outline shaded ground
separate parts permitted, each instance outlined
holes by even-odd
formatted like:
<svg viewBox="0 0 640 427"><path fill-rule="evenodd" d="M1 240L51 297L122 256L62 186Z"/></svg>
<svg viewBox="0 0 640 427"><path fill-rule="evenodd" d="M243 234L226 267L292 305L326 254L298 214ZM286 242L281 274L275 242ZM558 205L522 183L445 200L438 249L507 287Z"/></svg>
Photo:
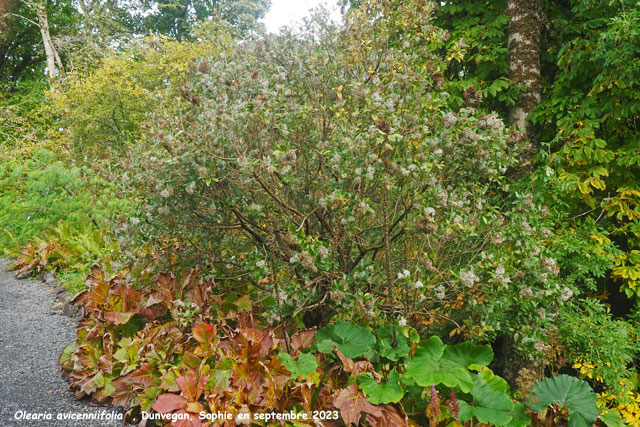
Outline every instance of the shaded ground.
<svg viewBox="0 0 640 427"><path fill-rule="evenodd" d="M93 407L82 401L76 401L61 375L57 360L64 347L75 340L75 325L74 320L61 314L60 304L56 304L56 295L61 291L51 283L44 284L40 281L14 279L12 273L5 271L9 262L0 258L0 426L20 425L29 426L123 426L122 421L118 420L56 419L59 417L86 414L121 414L117 410L110 408ZM16 414L20 416L20 410L32 414L50 414L51 420L16 419Z"/></svg>

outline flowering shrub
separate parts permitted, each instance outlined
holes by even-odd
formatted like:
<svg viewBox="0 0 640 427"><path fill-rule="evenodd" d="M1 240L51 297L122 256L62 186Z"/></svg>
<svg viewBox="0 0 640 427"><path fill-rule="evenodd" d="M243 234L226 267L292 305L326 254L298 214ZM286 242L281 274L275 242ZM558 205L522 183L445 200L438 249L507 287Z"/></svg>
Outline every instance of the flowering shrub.
<svg viewBox="0 0 640 427"><path fill-rule="evenodd" d="M435 53L447 35L430 23L432 5L412 1L393 8L385 2L371 1L354 11L344 32L325 24L320 16L309 22L303 32L238 44L226 53L194 61L182 95L191 105L179 115L156 116L145 144L137 145L136 167L127 172L146 199L134 230L152 240L161 237L175 241L183 259L213 269L212 275L234 287L240 277L252 285L245 290L271 302L266 313L268 322L303 321L306 326L326 324L335 313L345 319L398 322L441 333L466 334L485 340L509 331L536 354L544 354L545 325L554 319L557 306L571 300L575 290L558 281L558 266L544 245L552 236L551 226L545 223L546 208L537 204L532 194L510 189L506 175L517 163L522 136L506 129L497 115L484 114L469 106L453 112L448 106L442 78L443 60Z"/></svg>

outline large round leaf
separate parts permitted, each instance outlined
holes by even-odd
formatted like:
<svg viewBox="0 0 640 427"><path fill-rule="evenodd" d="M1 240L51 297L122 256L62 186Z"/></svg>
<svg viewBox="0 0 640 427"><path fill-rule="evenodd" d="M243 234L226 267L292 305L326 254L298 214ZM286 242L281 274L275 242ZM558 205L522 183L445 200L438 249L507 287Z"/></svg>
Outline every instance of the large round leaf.
<svg viewBox="0 0 640 427"><path fill-rule="evenodd" d="M475 345L468 341L455 345L446 345L444 352L443 357L458 363L467 368L473 365L487 366L493 359L494 354L490 346L486 345Z"/></svg>
<svg viewBox="0 0 640 427"><path fill-rule="evenodd" d="M590 427L596 420L598 416L598 410L596 404L597 398L591 387L584 381L564 374L558 376L547 378L536 383L528 400L529 408L535 411L539 411L548 407L549 405L554 404L569 410L569 427Z"/></svg>
<svg viewBox="0 0 640 427"><path fill-rule="evenodd" d="M464 392L469 392L474 384L470 373L467 368L452 360L443 358L445 348L440 338L435 336L427 340L420 343L416 351L413 359L407 364L406 377L414 380L416 384L425 387L441 384L450 387L458 387Z"/></svg>
<svg viewBox="0 0 640 427"><path fill-rule="evenodd" d="M531 425L531 419L529 415L525 405L519 402L513 402L513 409L509 412L512 417L510 422L506 424L506 427L525 427Z"/></svg>
<svg viewBox="0 0 640 427"><path fill-rule="evenodd" d="M623 427L626 425L625 420L621 417L620 413L615 410L609 410L606 412L600 414L600 420L605 423L607 427Z"/></svg>
<svg viewBox="0 0 640 427"><path fill-rule="evenodd" d="M460 410L458 420L463 421L471 420L475 417L479 422L501 426L506 425L511 422L513 418L511 414L514 408L514 404L507 394L493 389L480 378L476 375L471 393L473 397L473 405L468 404L462 400L458 401Z"/></svg>
<svg viewBox="0 0 640 427"><path fill-rule="evenodd" d="M358 385L368 398L371 403L377 405L391 403L396 403L402 399L404 392L399 383L399 375L394 368L390 374L387 382L381 384L377 382L370 373L362 373L358 375Z"/></svg>
<svg viewBox="0 0 640 427"><path fill-rule="evenodd" d="M340 321L333 325L323 328L316 333L317 350L323 353L332 353L334 345L347 357L353 359L372 349L375 339L374 335L367 329L358 325L342 321Z"/></svg>

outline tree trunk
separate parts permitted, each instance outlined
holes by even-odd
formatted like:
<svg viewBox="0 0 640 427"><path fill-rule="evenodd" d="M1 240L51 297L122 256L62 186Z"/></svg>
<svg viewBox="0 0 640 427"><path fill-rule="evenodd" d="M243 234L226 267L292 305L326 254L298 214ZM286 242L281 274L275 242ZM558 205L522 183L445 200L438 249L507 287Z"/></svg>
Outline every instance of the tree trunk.
<svg viewBox="0 0 640 427"><path fill-rule="evenodd" d="M508 31L508 56L511 80L517 85L523 85L525 90L511 110L509 119L510 125L515 127L522 133L524 138L531 140L534 135L527 117L541 101L542 86L541 77L540 44L543 19L542 0L507 0L507 14L509 18ZM511 336L504 336L502 342L502 356L503 364L502 375L514 390L526 391L536 380L541 378L544 371L544 367L524 357L519 350L517 344ZM536 151L535 143L531 143L523 152L516 176L531 172L532 168L531 160Z"/></svg>
<svg viewBox="0 0 640 427"><path fill-rule="evenodd" d="M530 135L530 124L526 118L540 102L542 88L540 70L540 42L542 26L542 0L508 0L507 7L507 13L509 17L508 32L508 56L511 80L518 85L524 85L525 90L510 112L510 124Z"/></svg>
<svg viewBox="0 0 640 427"><path fill-rule="evenodd" d="M31 3L32 6L35 10L38 21L37 23L40 30L45 51L47 68L46 73L51 89L56 91L56 81L58 77L63 71L62 63L52 40L49 29L48 16L45 1L42 1L37 4Z"/></svg>
<svg viewBox="0 0 640 427"><path fill-rule="evenodd" d="M0 38L4 38L6 34L5 31L7 27L8 23L8 15L11 4L10 0L0 0Z"/></svg>
<svg viewBox="0 0 640 427"><path fill-rule="evenodd" d="M9 13L11 5L11 0L0 0L0 70L6 55L6 50L8 43L8 21Z"/></svg>

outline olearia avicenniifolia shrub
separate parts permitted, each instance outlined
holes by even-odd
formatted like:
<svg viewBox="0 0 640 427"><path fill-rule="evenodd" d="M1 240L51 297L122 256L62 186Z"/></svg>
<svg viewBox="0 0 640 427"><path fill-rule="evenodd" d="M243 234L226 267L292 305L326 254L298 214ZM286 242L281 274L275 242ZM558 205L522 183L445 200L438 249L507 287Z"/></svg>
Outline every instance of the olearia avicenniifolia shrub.
<svg viewBox="0 0 640 427"><path fill-rule="evenodd" d="M325 324L332 316L374 322L383 318L438 333L488 339L507 332L537 355L546 354L544 342L559 305L569 302L575 290L560 283L557 266L544 244L553 237L546 211L529 191L512 190L506 171L517 166L522 136L506 129L499 117L467 107L454 112L448 105L441 72L446 62L438 53L447 34L431 24L431 4L412 0L393 7L384 2L373 0L351 13L345 30L325 24L321 16L310 20L302 31L234 45L228 52L196 61L181 94L191 105L180 114L155 115L147 141L135 146L137 167L128 172L145 201L138 213L140 223L130 229L153 241L171 241L190 262L210 269L222 287L235 287L239 279L251 283L249 290L265 298L270 322L295 321L311 326Z"/></svg>

